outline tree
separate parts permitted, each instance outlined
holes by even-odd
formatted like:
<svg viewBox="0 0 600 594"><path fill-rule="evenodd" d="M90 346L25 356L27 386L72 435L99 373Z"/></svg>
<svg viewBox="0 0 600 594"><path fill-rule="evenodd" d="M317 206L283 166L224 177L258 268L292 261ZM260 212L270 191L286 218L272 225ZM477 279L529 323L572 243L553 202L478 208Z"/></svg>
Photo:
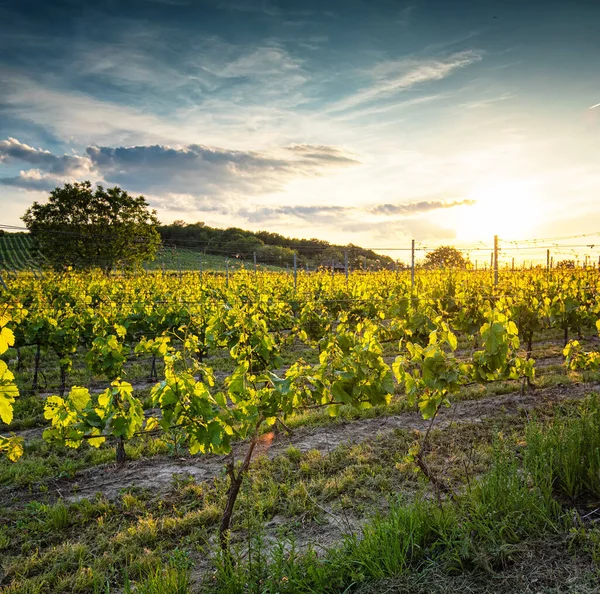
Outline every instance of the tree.
<svg viewBox="0 0 600 594"><path fill-rule="evenodd" d="M34 239L36 246L56 270L70 266L81 269L99 267L108 271L118 265L130 267L147 260L153 259L160 244L160 238L157 228L159 223L154 210L150 211L144 196L133 197L119 187L105 189L99 184L94 190L89 180L81 183L66 184L53 190L46 205L34 202L22 218Z"/></svg>
<svg viewBox="0 0 600 594"><path fill-rule="evenodd" d="M428 253L425 258L424 267L429 269L442 268L459 268L463 269L466 267L467 261L461 252L452 246L442 246Z"/></svg>

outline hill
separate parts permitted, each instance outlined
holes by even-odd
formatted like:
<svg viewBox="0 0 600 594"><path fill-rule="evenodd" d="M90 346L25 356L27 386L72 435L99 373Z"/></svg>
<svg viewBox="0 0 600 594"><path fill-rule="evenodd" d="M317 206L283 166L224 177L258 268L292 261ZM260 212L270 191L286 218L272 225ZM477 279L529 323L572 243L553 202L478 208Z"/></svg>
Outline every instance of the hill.
<svg viewBox="0 0 600 594"><path fill-rule="evenodd" d="M233 270L243 267L252 269L255 264L262 269L277 270L293 268L295 256L297 267L314 269L320 266L343 268L347 254L349 269L369 269L374 270L393 267L394 261L390 258L351 244L344 246L332 244L324 240L291 238L265 231L253 232L237 228L217 229L198 223L188 225L182 222L158 227L164 245L155 260L145 266L149 270L210 270L223 271L228 267ZM29 270L46 267L47 262L43 254L36 250L31 235L22 232L12 233L0 233L0 269L12 271Z"/></svg>
<svg viewBox="0 0 600 594"><path fill-rule="evenodd" d="M231 272L241 267L252 268L254 264L250 261L223 255L206 254L197 250L180 248L164 247L159 252L156 259L144 267L149 270L200 270L225 271L228 266ZM34 246L32 237L27 233L1 233L0 238L0 270L24 271L46 267L46 258ZM274 270L282 270L278 266L258 264L261 269Z"/></svg>
<svg viewBox="0 0 600 594"><path fill-rule="evenodd" d="M163 243L167 247L191 249L206 254L225 255L253 262L255 258L258 263L282 266L293 266L294 256L299 267L335 266L343 268L347 255L349 267L353 269L375 269L390 268L394 266L394 260L370 250L351 244L345 246L333 244L323 240L290 238L279 234L265 231L254 232L234 227L223 229L208 226L201 222L192 224L188 224L182 221L177 221L173 224L160 226L159 230Z"/></svg>

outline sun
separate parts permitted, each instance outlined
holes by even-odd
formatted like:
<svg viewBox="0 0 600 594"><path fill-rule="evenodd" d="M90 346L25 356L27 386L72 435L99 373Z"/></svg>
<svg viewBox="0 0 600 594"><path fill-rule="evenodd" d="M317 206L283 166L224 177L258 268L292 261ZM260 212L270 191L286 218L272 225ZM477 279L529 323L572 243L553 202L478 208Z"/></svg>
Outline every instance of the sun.
<svg viewBox="0 0 600 594"><path fill-rule="evenodd" d="M536 195L534 185L530 182L519 180L512 180L493 183L487 183L476 188L467 196L475 203L457 209L455 222L458 241L489 240L496 234L502 239L512 240L533 238L534 232L540 221L541 206Z"/></svg>

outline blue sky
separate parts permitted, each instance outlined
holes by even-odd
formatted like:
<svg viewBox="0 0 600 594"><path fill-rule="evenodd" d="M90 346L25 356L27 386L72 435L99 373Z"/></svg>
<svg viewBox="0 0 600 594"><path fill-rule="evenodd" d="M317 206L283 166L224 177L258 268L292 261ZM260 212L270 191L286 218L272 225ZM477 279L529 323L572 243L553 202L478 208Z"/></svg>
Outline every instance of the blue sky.
<svg viewBox="0 0 600 594"><path fill-rule="evenodd" d="M600 224L596 206L600 185L597 163L600 141L599 2L391 1L142 0L105 2L0 0L0 198L4 224L17 224L26 207L62 182L86 179L144 194L165 222L181 219L221 226L237 226L374 246L403 245L413 238L429 244L472 241L497 234L506 238L541 237L598 231Z"/></svg>

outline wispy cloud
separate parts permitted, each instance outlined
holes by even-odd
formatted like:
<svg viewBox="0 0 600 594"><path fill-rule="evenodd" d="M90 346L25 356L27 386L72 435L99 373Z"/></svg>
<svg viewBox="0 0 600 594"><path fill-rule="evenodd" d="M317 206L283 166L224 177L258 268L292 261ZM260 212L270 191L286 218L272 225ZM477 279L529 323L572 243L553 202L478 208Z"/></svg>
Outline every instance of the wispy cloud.
<svg viewBox="0 0 600 594"><path fill-rule="evenodd" d="M237 214L253 222L263 222L277 217L286 218L295 218L322 224L326 221L335 221L344 224L343 218L357 216L363 219L365 215L374 215L385 218L389 222L389 216L402 215L408 217L436 210L473 205L475 201L466 199L453 201L422 201L409 203L387 204L360 207L354 206L330 205L313 205L309 206L299 205L269 206L256 209L238 209ZM365 225L364 220L360 220L360 225ZM346 220L345 225L353 225Z"/></svg>
<svg viewBox="0 0 600 594"><path fill-rule="evenodd" d="M440 201L423 201L405 204L386 204L378 205L370 211L375 214L388 215L402 215L429 212L433 210L454 208L460 206L470 206L475 204L475 200L466 199L448 202Z"/></svg>
<svg viewBox="0 0 600 594"><path fill-rule="evenodd" d="M368 72L372 82L353 94L332 104L327 111L333 113L346 110L381 99L387 99L398 93L424 83L442 80L457 70L464 67L480 61L483 55L481 51L470 50L456 53L444 59L405 59L382 62Z"/></svg>

